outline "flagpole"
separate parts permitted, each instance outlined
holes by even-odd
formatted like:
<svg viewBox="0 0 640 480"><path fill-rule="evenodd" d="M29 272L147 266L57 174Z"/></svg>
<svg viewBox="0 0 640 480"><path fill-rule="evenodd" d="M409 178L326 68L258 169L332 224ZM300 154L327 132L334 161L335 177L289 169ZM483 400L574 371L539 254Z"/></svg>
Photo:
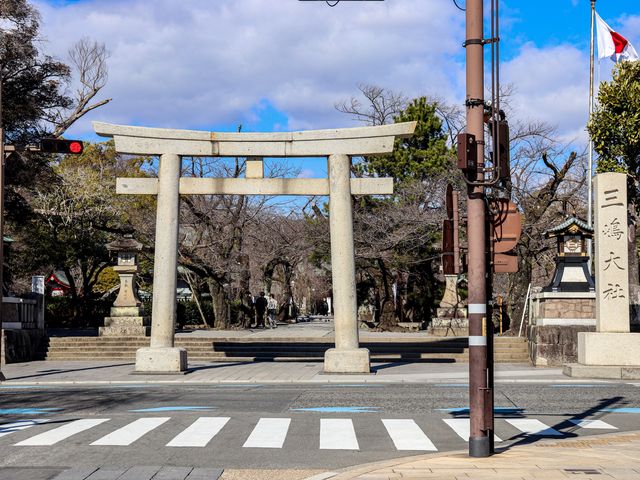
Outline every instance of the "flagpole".
<svg viewBox="0 0 640 480"><path fill-rule="evenodd" d="M591 0L591 18L590 41L590 73L589 96L589 122L593 113L594 99L594 35L595 13L595 6L596 0ZM588 165L588 205L587 222L589 227L592 227L592 216L593 190L592 186L593 168L593 142L591 138L589 140ZM588 239L588 254L590 258L592 255L592 241Z"/></svg>

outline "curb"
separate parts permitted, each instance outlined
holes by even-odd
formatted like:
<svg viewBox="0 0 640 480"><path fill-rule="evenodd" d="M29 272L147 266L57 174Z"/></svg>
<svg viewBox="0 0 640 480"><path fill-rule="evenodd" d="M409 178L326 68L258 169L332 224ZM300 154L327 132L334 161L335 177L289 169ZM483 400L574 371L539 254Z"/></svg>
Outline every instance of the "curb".
<svg viewBox="0 0 640 480"><path fill-rule="evenodd" d="M468 456L468 450L456 450L447 452L424 454L398 458L348 467L334 472L329 472L304 479L305 480L352 480L376 470L387 468L392 468L406 463L445 457L464 456ZM583 439L570 438L562 439L543 439L539 441L523 445L516 445L497 451L494 457L505 451L516 449L520 447L545 447L550 448L555 447L574 448L579 449L590 448L589 443L591 442L597 445L612 443L616 443L617 438L619 443L629 442L634 437L640 440L640 429L635 431L617 432L608 434L590 435L583 437ZM494 467L496 471L496 478L499 478L499 469Z"/></svg>
<svg viewBox="0 0 640 480"><path fill-rule="evenodd" d="M62 386L81 385L92 386L123 384L189 385L245 384L253 384L258 385L267 384L302 385L351 384L355 383L377 385L426 385L439 384L445 382L455 382L466 385L466 379L456 378L437 378L415 379L389 378L388 380L383 377L365 378L354 378L350 376L338 378L322 378L306 380L276 380L262 379L258 380L248 379L222 380L212 379L190 380L148 380L144 379L136 380L74 380L14 381L10 379L0 382L0 386ZM614 379L609 380L584 378L578 379L546 379L542 378L520 379L501 379L495 378L495 384L570 384L574 383L581 384L586 381L596 384L623 384L634 383L626 380Z"/></svg>

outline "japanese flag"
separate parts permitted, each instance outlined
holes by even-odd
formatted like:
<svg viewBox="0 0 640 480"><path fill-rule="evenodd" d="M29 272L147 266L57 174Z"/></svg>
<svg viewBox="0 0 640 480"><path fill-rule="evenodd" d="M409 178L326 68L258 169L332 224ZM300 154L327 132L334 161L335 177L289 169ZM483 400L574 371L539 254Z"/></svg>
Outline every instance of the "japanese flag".
<svg viewBox="0 0 640 480"><path fill-rule="evenodd" d="M634 61L639 59L638 54L634 48L628 40L618 33L612 30L596 12L596 21L598 52L598 58L604 58L609 57L615 62L622 60L629 60Z"/></svg>

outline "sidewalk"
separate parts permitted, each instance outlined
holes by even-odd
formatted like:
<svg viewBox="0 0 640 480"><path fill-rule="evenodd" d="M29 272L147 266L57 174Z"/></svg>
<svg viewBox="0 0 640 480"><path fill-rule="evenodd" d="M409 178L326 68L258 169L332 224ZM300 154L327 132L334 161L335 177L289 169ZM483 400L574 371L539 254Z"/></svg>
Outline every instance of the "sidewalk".
<svg viewBox="0 0 640 480"><path fill-rule="evenodd" d="M566 480L570 478L577 480L603 480L607 479L628 480L640 480L640 432L627 432L574 439L545 441L508 448L491 457L480 459L469 458L466 451L424 455L392 460L346 469L342 472L330 472L306 478L308 480L389 480L393 479L474 480L490 479L509 480Z"/></svg>
<svg viewBox="0 0 640 480"><path fill-rule="evenodd" d="M306 384L341 383L345 384L362 383L420 383L424 384L453 383L468 383L468 363L399 363L372 363L372 373L368 375L353 375L323 374L323 362L238 362L190 363L187 374L134 374L134 362L119 361L36 361L26 363L7 364L1 368L6 378L0 385L65 385L82 384L86 385L115 384L220 384L224 383L247 384L302 383ZM585 379L574 379L564 376L560 368L543 368L517 364L495 364L495 383L585 383ZM612 383L600 380L589 380L590 383Z"/></svg>

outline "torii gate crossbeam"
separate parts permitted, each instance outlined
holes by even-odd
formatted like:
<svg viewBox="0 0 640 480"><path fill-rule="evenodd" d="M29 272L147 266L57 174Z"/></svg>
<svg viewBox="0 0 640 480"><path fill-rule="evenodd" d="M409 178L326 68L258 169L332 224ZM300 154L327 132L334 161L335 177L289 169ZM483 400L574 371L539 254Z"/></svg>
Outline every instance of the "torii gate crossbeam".
<svg viewBox="0 0 640 480"><path fill-rule="evenodd" d="M335 347L325 353L324 370L328 373L370 373L369 350L359 347L351 195L356 194L393 194L393 178L350 179L351 156L391 153L396 139L410 136L415 129L416 121L382 126L281 133L224 133L125 126L94 122L94 129L99 136L114 137L116 152L140 155L160 155L158 178L117 178L117 192L123 194L157 194L156 234L154 269L152 324L150 347L136 351L136 372L177 373L187 370L187 351L174 346L180 194L289 195L329 195L332 278L334 309ZM328 157L329 179L299 179L263 178L262 157ZM247 178L180 178L182 156L228 157L247 156Z"/></svg>

